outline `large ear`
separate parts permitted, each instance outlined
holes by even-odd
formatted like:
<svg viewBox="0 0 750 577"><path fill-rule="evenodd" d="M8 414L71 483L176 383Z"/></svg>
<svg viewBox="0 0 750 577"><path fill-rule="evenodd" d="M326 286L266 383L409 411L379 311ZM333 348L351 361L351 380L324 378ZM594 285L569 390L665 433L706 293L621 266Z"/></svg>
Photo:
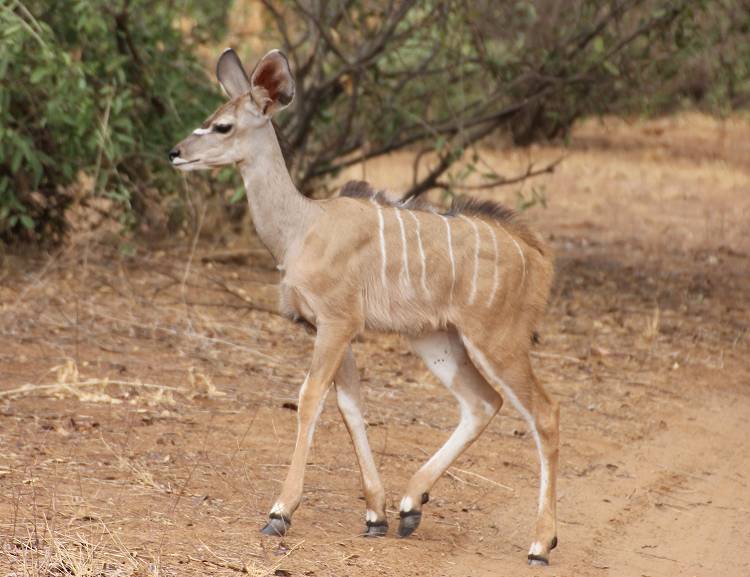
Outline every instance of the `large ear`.
<svg viewBox="0 0 750 577"><path fill-rule="evenodd" d="M251 77L252 93L265 115L271 115L287 106L293 100L295 89L295 84L286 56L278 50L271 50L258 63Z"/></svg>
<svg viewBox="0 0 750 577"><path fill-rule="evenodd" d="M218 80L229 97L233 99L250 91L251 85L243 67L239 57L233 49L227 48L221 55L218 60L216 73Z"/></svg>

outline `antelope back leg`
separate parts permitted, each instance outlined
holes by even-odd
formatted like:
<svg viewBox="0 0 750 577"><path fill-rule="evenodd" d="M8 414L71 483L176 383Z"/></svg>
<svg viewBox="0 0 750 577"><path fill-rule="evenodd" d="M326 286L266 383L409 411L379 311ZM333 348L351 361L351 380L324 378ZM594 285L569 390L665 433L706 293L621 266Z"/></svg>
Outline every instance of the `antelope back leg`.
<svg viewBox="0 0 750 577"><path fill-rule="evenodd" d="M385 492L368 442L365 423L361 410L360 380L352 350L350 345L345 355L341 365L334 378L338 406L353 443L360 470L367 509L365 536L384 536L388 527L385 510Z"/></svg>
<svg viewBox="0 0 750 577"><path fill-rule="evenodd" d="M528 558L530 564L548 564L550 551L557 545L556 514L556 486L559 446L559 406L547 393L534 375L527 350L521 354L507 355L503 358L493 356L492 351L507 350L505 347L489 346L485 343L475 343L464 336L463 341L472 360L487 380L500 390L527 422L536 445L540 462L540 486L535 538L530 547Z"/></svg>
<svg viewBox="0 0 750 577"><path fill-rule="evenodd" d="M462 452L476 440L502 405L502 398L475 368L468 356L459 336L454 331L438 332L412 339L412 345L416 353L422 358L429 369L455 396L460 406L460 422L447 441L412 477L400 505L400 517L399 536L404 537L410 535L420 523L422 505L427 502L430 489Z"/></svg>

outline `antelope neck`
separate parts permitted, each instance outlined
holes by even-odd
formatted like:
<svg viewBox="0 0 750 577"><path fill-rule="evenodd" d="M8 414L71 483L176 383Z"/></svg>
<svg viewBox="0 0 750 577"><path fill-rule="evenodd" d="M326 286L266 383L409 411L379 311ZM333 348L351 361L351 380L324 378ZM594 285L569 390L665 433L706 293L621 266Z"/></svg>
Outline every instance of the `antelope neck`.
<svg viewBox="0 0 750 577"><path fill-rule="evenodd" d="M291 249L303 239L313 219L321 210L315 202L303 196L296 188L287 169L279 144L270 122L260 130L264 130L262 142L253 143L248 147L248 156L239 166L245 187L254 226L261 241L271 253L277 264L283 265Z"/></svg>

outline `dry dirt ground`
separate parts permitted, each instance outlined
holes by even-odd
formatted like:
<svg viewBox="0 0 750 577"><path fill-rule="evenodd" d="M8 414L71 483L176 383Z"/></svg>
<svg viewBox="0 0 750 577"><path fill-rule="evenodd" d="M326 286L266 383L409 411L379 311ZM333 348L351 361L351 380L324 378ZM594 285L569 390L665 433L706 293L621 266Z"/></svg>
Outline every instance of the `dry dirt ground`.
<svg viewBox="0 0 750 577"><path fill-rule="evenodd" d="M494 167L508 175L523 170L529 157L539 162L568 154L556 173L523 185L542 187L549 206L530 209L529 217L552 241L558 254L557 283L534 357L538 373L561 405L562 435L559 487L559 545L548 568L527 568L524 557L532 537L538 479L536 454L525 424L507 403L482 437L434 488L420 529L407 541L394 538L398 501L410 475L445 440L457 420L457 406L397 337L366 334L354 345L364 382L370 438L388 493L391 535L378 541L360 538L365 519L358 474L347 434L330 396L320 423L307 471L305 498L289 535L281 541L257 533L284 475L293 444L296 395L311 352L312 336L269 311L278 275L255 239L227 247L206 241L138 248L133 256L83 240L52 256L6 255L0 270L0 575L183 575L402 576L750 576L750 336L750 123L737 119L721 122L691 115L649 122L590 121L577 128L567 150L550 147L492 153ZM369 163L366 176L381 185L402 189L408 176L409 155ZM505 188L484 195L514 202L516 190Z"/></svg>

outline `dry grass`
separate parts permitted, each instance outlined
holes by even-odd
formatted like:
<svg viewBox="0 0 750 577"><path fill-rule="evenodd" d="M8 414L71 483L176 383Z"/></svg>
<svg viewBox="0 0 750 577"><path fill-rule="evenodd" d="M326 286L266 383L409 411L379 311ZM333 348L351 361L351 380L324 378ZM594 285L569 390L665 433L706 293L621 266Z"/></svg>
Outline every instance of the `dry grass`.
<svg viewBox="0 0 750 577"><path fill-rule="evenodd" d="M8 526L9 536L0 538L0 569L4 566L10 573L2 573L7 577L157 577L172 576L181 574L163 564L161 551L156 555L143 555L125 545L121 537L121 529L112 529L100 518L86 514L72 518L63 526L52 526L46 517L29 525ZM187 555L183 561L214 569L223 569L256 577L285 574L278 569L305 541L301 541L293 546L280 548L278 555L260 547L255 551L246 551L239 557L236 551L214 549L201 542L202 556ZM146 487L162 490L160 486L154 484L152 476L143 468L135 467L120 456L120 464L134 473L134 481L142 483ZM37 508L40 504L34 503L33 508Z"/></svg>
<svg viewBox="0 0 750 577"><path fill-rule="evenodd" d="M137 560L103 525L97 535L94 531L81 529L53 530L46 524L38 534L27 533L24 537L12 537L3 543L3 554L13 577L127 577L131 576L156 577L158 571L147 563Z"/></svg>
<svg viewBox="0 0 750 577"><path fill-rule="evenodd" d="M55 531L46 526L40 536L27 535L23 538L12 538L3 543L3 557L11 572L4 577L162 577L176 574L173 570L163 568L160 564L147 560L128 550L118 538L102 524L99 531ZM246 560L223 556L205 547L208 554L203 558L188 555L187 559L199 567L224 569L253 577L264 577L277 574L284 561L300 547L300 543L272 562L266 563L258 559L263 555L255 554L256 559L251 559L252 553L248 554Z"/></svg>

